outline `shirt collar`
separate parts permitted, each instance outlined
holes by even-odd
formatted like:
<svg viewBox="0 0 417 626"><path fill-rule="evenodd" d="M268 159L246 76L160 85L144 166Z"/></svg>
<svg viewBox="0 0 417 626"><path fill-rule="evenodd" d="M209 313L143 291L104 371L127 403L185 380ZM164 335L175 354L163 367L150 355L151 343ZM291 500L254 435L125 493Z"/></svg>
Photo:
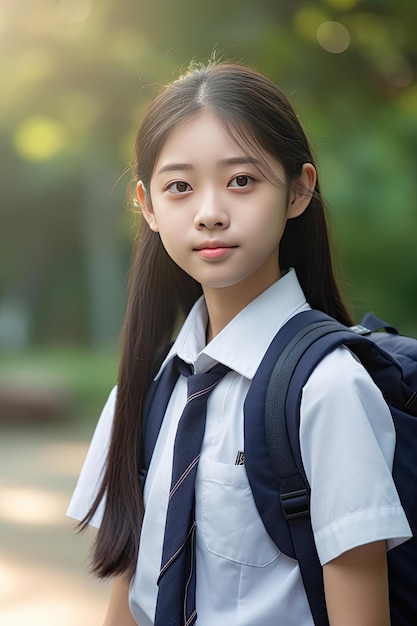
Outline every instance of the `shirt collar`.
<svg viewBox="0 0 417 626"><path fill-rule="evenodd" d="M241 375L249 379L253 378L266 351L275 335L284 323L299 311L310 308L298 281L295 271L292 269L250 303L206 346L205 341L208 317L205 301L203 296L195 303L183 325L172 347L164 361L156 377L158 377L170 359L177 355L185 361L193 365L196 372L203 372L219 362L224 364ZM244 350L238 349L244 340Z"/></svg>

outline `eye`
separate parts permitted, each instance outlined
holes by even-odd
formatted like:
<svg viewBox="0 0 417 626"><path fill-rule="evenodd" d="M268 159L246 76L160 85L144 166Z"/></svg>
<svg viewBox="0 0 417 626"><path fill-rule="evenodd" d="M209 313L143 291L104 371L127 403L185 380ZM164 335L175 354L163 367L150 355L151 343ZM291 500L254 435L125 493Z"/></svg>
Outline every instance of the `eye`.
<svg viewBox="0 0 417 626"><path fill-rule="evenodd" d="M233 178L230 182L228 186L235 189L242 188L246 188L250 186L254 183L254 178L248 175L238 175Z"/></svg>
<svg viewBox="0 0 417 626"><path fill-rule="evenodd" d="M184 181L176 181L168 185L167 190L168 191L175 194L181 194L192 190L191 186L187 183Z"/></svg>

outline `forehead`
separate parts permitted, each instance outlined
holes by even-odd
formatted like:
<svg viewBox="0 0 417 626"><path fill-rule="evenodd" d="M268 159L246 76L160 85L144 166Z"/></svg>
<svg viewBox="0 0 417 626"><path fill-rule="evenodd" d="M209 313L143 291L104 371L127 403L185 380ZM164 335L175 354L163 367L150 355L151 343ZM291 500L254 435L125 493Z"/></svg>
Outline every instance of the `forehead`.
<svg viewBox="0 0 417 626"><path fill-rule="evenodd" d="M201 153L207 145L217 144L220 149L225 149L233 151L241 151L239 144L226 129L224 123L215 115L212 112L204 110L185 119L177 123L168 135L161 148L158 159L160 159L165 154L173 152L180 152L191 151L194 147Z"/></svg>
<svg viewBox="0 0 417 626"><path fill-rule="evenodd" d="M226 159L230 160L242 158L250 159L265 176L276 178L277 169L282 170L280 163L261 146L254 135L254 131L243 122L224 120L210 110L203 110L177 123L169 133L161 148L153 170L153 174L171 163L207 164L212 161L218 162Z"/></svg>

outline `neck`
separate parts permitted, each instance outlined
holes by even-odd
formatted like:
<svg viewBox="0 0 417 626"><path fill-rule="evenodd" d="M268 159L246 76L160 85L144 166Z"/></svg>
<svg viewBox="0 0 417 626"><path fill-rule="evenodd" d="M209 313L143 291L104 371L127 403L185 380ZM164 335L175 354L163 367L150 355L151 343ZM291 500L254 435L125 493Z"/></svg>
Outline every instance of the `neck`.
<svg viewBox="0 0 417 626"><path fill-rule="evenodd" d="M218 289L220 290L204 290L205 297L208 314L207 343L223 330L227 325L245 306L239 306L235 300L219 292L224 290Z"/></svg>
<svg viewBox="0 0 417 626"><path fill-rule="evenodd" d="M249 290L248 288L242 289L242 285L240 284L224 288L203 288L208 314L207 343L223 330L227 325L230 322L252 301L270 286L280 278L280 274L270 277L270 280L263 282L254 281Z"/></svg>

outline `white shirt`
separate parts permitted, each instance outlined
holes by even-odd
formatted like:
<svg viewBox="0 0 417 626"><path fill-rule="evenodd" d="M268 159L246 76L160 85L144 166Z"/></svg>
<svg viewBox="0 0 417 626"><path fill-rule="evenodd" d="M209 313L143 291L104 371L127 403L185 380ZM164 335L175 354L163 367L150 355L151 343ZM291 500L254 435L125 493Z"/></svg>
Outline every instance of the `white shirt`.
<svg viewBox="0 0 417 626"><path fill-rule="evenodd" d="M193 307L161 369L176 354L193 365L196 372L205 371L218 361L233 369L217 386L209 397L206 428L196 480L197 626L274 626L278 623L288 626L313 626L297 562L281 553L269 537L255 506L244 465L235 465L237 453L244 450L243 404L252 379L274 335L287 320L298 312L309 308L293 270L245 307L206 347L207 313L203 297ZM395 435L390 413L379 392L365 370L345 348L339 348L322 360L304 387L301 406L300 442L304 465L312 490L311 512L314 534L321 563L325 563L351 548L385 538L391 548L411 535L391 477ZM133 616L141 626L152 626L157 594L156 580L159 574L174 442L177 426L186 398L186 381L181 376L171 397L155 448L144 489L145 511L136 573L130 588L130 603ZM114 390L101 417L67 514L79 519L84 516L93 499L107 451L115 402ZM102 508L92 522L99 526Z"/></svg>

